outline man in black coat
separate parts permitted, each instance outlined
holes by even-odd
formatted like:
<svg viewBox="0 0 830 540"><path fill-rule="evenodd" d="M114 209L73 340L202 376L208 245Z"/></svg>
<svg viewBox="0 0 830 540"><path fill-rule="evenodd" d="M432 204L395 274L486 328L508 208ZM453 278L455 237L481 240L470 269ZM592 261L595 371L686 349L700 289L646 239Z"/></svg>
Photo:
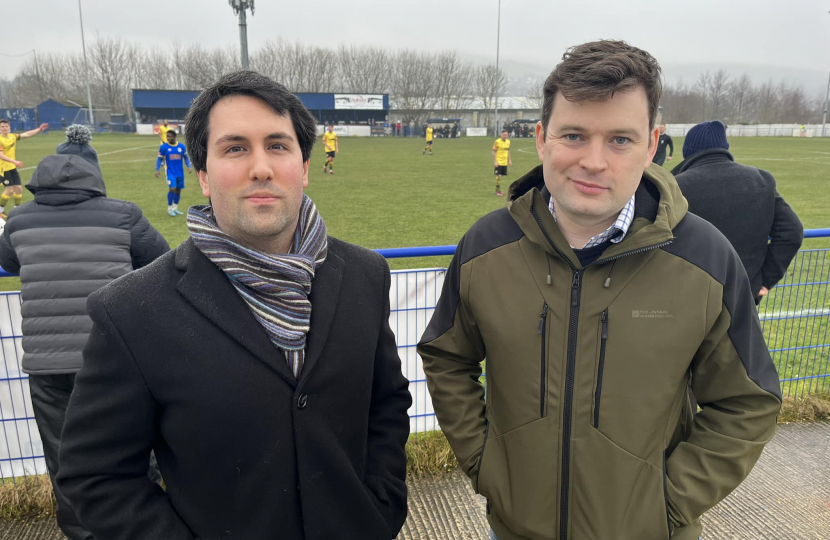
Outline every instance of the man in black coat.
<svg viewBox="0 0 830 540"><path fill-rule="evenodd" d="M672 170L683 193L689 203L689 211L709 221L725 235L737 252L747 272L757 304L783 278L803 239L803 227L797 215L777 191L774 177L767 171L736 163L729 150L725 125L717 120L695 125L687 134L683 148L684 161Z"/></svg>
<svg viewBox="0 0 830 540"><path fill-rule="evenodd" d="M67 130L67 141L57 147L57 155L46 156L38 165L26 188L34 194L34 200L12 210L0 241L0 264L7 271L21 274L23 371L27 373L33 409L48 471L53 484L59 471L59 450L66 411L77 373L82 365L82 351L93 324L85 309L87 296L116 278L149 264L170 249L168 244L143 215L140 209L132 203L106 197L106 188L95 151L89 144L92 135L86 126L74 125ZM92 535L79 521L70 503L55 487L57 524L70 540L92 540Z"/></svg>
<svg viewBox="0 0 830 540"><path fill-rule="evenodd" d="M396 536L406 517L405 454L411 399L388 321L390 309L390 273L383 257L326 235L324 222L302 189L307 186L310 155L316 136L316 122L296 97L279 84L250 70L227 75L193 101L187 120L187 145L209 206L191 207L187 217L191 238L152 265L119 280L91 297L88 306L94 325L67 415L58 482L96 538L111 540L319 539L388 540ZM167 491L147 481L146 460L154 448Z"/></svg>

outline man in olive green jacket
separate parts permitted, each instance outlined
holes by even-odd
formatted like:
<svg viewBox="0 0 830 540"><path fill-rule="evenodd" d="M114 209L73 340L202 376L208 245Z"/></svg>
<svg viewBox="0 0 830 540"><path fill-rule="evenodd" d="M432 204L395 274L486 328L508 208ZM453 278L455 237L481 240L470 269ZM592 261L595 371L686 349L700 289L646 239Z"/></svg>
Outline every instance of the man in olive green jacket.
<svg viewBox="0 0 830 540"><path fill-rule="evenodd" d="M781 399L778 377L763 338L748 279L732 246L712 225L691 214L674 178L660 166L649 167L660 136L655 121L661 92L659 64L647 53L621 42L603 41L572 47L545 83L542 120L537 127L537 148L542 164L510 186L507 207L482 217L461 240L432 319L418 347L438 419L474 489L488 499L487 512L494 538L501 540L694 540L701 535L700 516L743 482L774 432ZM703 410L693 417L686 390L690 382ZM486 394L478 379L486 357Z"/></svg>

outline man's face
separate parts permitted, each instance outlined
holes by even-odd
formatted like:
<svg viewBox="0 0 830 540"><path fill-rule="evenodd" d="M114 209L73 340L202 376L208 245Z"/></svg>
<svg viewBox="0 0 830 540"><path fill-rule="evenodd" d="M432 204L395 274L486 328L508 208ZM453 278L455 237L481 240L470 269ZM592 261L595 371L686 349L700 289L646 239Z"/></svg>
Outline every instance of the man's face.
<svg viewBox="0 0 830 540"><path fill-rule="evenodd" d="M308 162L303 160L297 136L290 118L278 115L269 105L253 97L237 95L223 98L212 108L209 118L209 134L207 149L206 171L197 171L204 196L209 197L219 228L244 245L268 253L288 252L296 228L304 189L308 184Z"/></svg>
<svg viewBox="0 0 830 540"><path fill-rule="evenodd" d="M165 120L164 119L163 124L166 128L168 126L168 122L169 121Z"/></svg>
<svg viewBox="0 0 830 540"><path fill-rule="evenodd" d="M506 131L502 131L501 134L501 138L504 142L508 138L508 134Z"/></svg>
<svg viewBox="0 0 830 540"><path fill-rule="evenodd" d="M329 126L328 129L328 130L330 133L333 132L333 126Z"/></svg>
<svg viewBox="0 0 830 540"><path fill-rule="evenodd" d="M606 102L569 102L559 94L555 95L552 114L545 132L540 121L536 128L536 144L538 154L543 163L545 183L553 198L557 213L562 212L573 222L586 226L593 226L615 218L637 189L644 170L652 160L659 135L657 129L649 130L649 117L647 97L643 87L638 87L632 91L616 93Z"/></svg>
<svg viewBox="0 0 830 540"><path fill-rule="evenodd" d="M176 143L176 134L172 131L168 131L166 135L167 142L171 145L175 145Z"/></svg>
<svg viewBox="0 0 830 540"><path fill-rule="evenodd" d="M10 132L10 124L5 122L4 123L0 123L0 134L4 135L8 135Z"/></svg>
<svg viewBox="0 0 830 540"><path fill-rule="evenodd" d="M660 124L659 128L659 132L661 136L662 135L665 134L666 130L666 128L665 124Z"/></svg>

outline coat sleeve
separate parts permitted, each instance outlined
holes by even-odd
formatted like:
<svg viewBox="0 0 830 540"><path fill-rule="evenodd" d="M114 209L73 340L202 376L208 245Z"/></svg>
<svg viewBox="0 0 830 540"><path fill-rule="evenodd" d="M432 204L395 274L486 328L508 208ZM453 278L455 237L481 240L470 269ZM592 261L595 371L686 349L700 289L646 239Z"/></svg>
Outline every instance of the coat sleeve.
<svg viewBox="0 0 830 540"><path fill-rule="evenodd" d="M20 264L15 250L10 239L10 231L7 225L0 237L0 267L7 272L13 274L18 274L20 271Z"/></svg>
<svg viewBox="0 0 830 540"><path fill-rule="evenodd" d="M764 447L773 437L781 402L781 393L778 375L763 337L748 279L736 253L729 249L708 294L707 332L692 362L692 389L702 411L695 415L688 437L675 448L666 462L669 520L675 529L691 525L706 511L722 500L745 479L760 456Z"/></svg>
<svg viewBox="0 0 830 540"><path fill-rule="evenodd" d="M368 425L367 460L365 482L373 497L376 505L386 521L393 536L401 530L407 515L406 457L405 447L410 429L408 410L412 403L407 380L403 374L394 334L389 324L390 310L389 294L391 281L389 268L385 261L381 261L383 265L384 277L382 293L384 301L380 324L381 328L375 355L371 402Z"/></svg>
<svg viewBox="0 0 830 540"><path fill-rule="evenodd" d="M776 190L773 224L770 233L770 240L762 269L762 285L768 289L772 289L785 275L790 263L802 245L803 237L803 228L802 224L794 211Z"/></svg>
<svg viewBox="0 0 830 540"><path fill-rule="evenodd" d="M131 205L131 256L134 270L147 265L170 250L169 245L162 235L155 229L143 215L140 209L135 205Z"/></svg>
<svg viewBox="0 0 830 540"><path fill-rule="evenodd" d="M95 537L111 540L191 540L195 537L172 506L165 492L148 478L148 470L151 448L156 435L155 422L156 404L121 334L111 319L99 293L93 293L88 302L88 309L94 324L89 340L84 350L84 368L78 373L68 408L61 439L60 466L57 483L63 494L69 499L79 518Z"/></svg>
<svg viewBox="0 0 830 540"><path fill-rule="evenodd" d="M465 288L469 282L470 262L462 266L464 243L462 239L446 275L441 295L432 318L416 350L422 358L429 391L438 420L454 452L463 471L472 479L475 487L481 450L484 444L486 428L485 417L484 386L479 382L482 372L481 363L484 359L484 344L477 325L469 309Z"/></svg>

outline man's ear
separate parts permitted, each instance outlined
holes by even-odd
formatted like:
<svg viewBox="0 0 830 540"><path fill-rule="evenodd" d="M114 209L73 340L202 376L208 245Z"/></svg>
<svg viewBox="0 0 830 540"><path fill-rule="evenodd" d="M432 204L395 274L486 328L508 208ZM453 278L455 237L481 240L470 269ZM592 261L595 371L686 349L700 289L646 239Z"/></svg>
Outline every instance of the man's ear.
<svg viewBox="0 0 830 540"><path fill-rule="evenodd" d="M205 197L210 198L210 194L209 179L208 174L206 170L197 170L196 172L202 192Z"/></svg>

